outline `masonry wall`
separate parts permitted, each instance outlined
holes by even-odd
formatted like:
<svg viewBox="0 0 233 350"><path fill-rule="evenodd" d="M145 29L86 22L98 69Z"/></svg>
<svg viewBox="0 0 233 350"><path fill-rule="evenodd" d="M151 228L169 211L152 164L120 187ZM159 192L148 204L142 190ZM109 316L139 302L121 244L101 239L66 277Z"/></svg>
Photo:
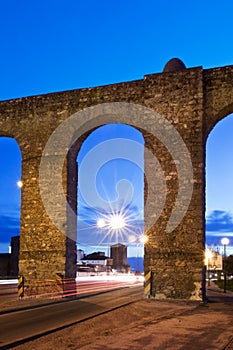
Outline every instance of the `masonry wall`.
<svg viewBox="0 0 233 350"><path fill-rule="evenodd" d="M203 79L204 93L205 97L204 104L205 125L204 132L206 138L216 124L230 113L233 113L233 66L226 66L212 69L208 69L203 71Z"/></svg>
<svg viewBox="0 0 233 350"><path fill-rule="evenodd" d="M172 159L165 146L151 134L149 128L142 130L146 147L151 150L159 161L166 177L166 204L159 219L147 232L149 239L145 246L145 272L151 269L154 273L153 288L156 298L174 298L199 299L203 296L201 288L203 261L205 222L204 218L205 202L205 139L207 133L217 121L224 117L224 111L230 111L233 105L232 88L232 66L223 68L203 71L201 67L145 76L142 80L87 89L83 89L0 102L0 136L10 136L16 138L22 153L22 195L19 273L25 276L28 292L33 289L36 280L54 279L56 271L68 277L75 277L75 240L71 240L52 223L48 216L41 198L39 184L39 171L41 156L47 141L54 130L70 116L84 108L107 102L128 102L140 104L150 108L164 116L180 133L191 155L194 174L192 198L186 214L180 224L171 233L166 233L166 225L174 207L179 188L176 160ZM70 201L75 212L76 200L75 185L77 177L74 168L79 146L75 147L63 170L63 187L65 195ZM58 203L54 213L67 232L74 231L76 226L73 218L68 218L66 205L59 207L61 193L55 185L52 192L47 195L52 204ZM52 159L62 156L55 153L46 155L48 168L52 175L57 173ZM130 118L120 118L111 121L130 123ZM42 183L42 188L49 188L50 183ZM145 167L150 171L150 165L145 161ZM103 124L110 121L105 117ZM145 198L148 191L145 184ZM146 222L148 213L144 215Z"/></svg>

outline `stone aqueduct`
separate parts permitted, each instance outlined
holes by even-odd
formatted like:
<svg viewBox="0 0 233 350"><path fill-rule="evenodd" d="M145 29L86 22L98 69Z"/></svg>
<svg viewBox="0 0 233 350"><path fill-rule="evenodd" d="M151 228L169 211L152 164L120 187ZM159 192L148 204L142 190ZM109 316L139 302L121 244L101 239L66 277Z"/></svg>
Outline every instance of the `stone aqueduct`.
<svg viewBox="0 0 233 350"><path fill-rule="evenodd" d="M179 185L175 161L163 145L146 130L141 130L145 141L145 147L149 148L159 161L166 177L166 185L167 189L165 206L158 220L147 232L149 239L145 246L144 271L154 271L152 285L156 298L171 298L198 299L203 296L202 284L205 236L205 151L207 137L215 124L233 111L233 66L208 69L197 67L187 69L179 59L173 59L166 64L163 73L145 75L144 79L105 86L68 91L4 101L0 102L0 136L13 137L19 144L22 154L22 176L21 213L19 273L25 277L26 293L35 288L37 280L54 279L57 271L72 279L75 275L75 242L59 230L50 219L42 202L39 185L39 168L43 150L50 136L59 125L72 115L85 108L108 102L125 102L137 104L150 108L164 116L176 129L183 139L190 153L193 167L193 188L192 197L187 211L182 221L173 231L168 233L165 229L175 203ZM77 203L77 171L75 165L77 153L83 141L91 130L82 134L69 153L63 168L63 187L67 200L76 212ZM70 220L66 210L57 206L57 214L63 222L66 230L75 232L77 224ZM110 122L123 122L130 125L130 120L120 116L114 119L103 119L103 124ZM56 202L56 187L49 195L52 201ZM61 156L58 154L50 155L50 158ZM50 168L51 174L56 169ZM145 181L145 198L147 192Z"/></svg>

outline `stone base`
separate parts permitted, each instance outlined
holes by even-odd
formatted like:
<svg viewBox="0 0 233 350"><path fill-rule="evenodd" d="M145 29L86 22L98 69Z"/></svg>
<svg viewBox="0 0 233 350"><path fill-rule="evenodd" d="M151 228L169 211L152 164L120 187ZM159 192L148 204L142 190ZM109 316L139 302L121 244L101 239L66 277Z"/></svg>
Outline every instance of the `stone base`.
<svg viewBox="0 0 233 350"><path fill-rule="evenodd" d="M36 280L28 281L24 284L24 297L47 298L57 298L62 297L75 296L77 293L76 279L69 279L59 282L55 279L51 280L37 281Z"/></svg>

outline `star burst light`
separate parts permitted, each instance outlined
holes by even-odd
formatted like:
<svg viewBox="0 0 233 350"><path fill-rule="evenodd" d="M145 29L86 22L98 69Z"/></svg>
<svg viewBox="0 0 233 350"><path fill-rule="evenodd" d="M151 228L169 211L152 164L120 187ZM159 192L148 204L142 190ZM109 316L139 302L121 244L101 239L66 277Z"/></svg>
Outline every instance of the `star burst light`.
<svg viewBox="0 0 233 350"><path fill-rule="evenodd" d="M122 215L118 214L113 214L110 218L109 223L112 229L120 229L124 228L126 223L125 224L125 219Z"/></svg>
<svg viewBox="0 0 233 350"><path fill-rule="evenodd" d="M102 219L98 219L97 222L97 226L98 228L102 228L106 226L105 220L101 218Z"/></svg>
<svg viewBox="0 0 233 350"><path fill-rule="evenodd" d="M24 183L20 180L18 181L17 182L17 186L20 188L22 188L23 184Z"/></svg>
<svg viewBox="0 0 233 350"><path fill-rule="evenodd" d="M135 232L135 215L129 211L125 208L120 211L114 211L114 209L111 213L101 214L102 218L97 219L96 224L97 228L101 229L98 233L102 235L100 244L103 243L107 238L108 243L119 243L119 242L123 243L129 241L129 235Z"/></svg>

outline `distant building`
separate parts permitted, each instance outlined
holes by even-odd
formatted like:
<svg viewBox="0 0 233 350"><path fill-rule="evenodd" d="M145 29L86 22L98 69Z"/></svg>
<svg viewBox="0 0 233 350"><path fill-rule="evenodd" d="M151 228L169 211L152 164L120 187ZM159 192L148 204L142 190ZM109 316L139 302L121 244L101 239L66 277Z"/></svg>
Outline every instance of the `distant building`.
<svg viewBox="0 0 233 350"><path fill-rule="evenodd" d="M80 272L107 272L111 271L112 260L107 257L104 252L95 252L85 256L79 260L77 260L77 271Z"/></svg>
<svg viewBox="0 0 233 350"><path fill-rule="evenodd" d="M0 276L2 277L6 277L10 276L10 258L11 254L9 253L1 253L0 256Z"/></svg>
<svg viewBox="0 0 233 350"><path fill-rule="evenodd" d="M127 246L124 245L120 243L116 243L118 244L113 245L110 247L111 251L111 255L110 255L113 262L113 263L112 267L119 272L128 272L129 270L129 266L127 263Z"/></svg>
<svg viewBox="0 0 233 350"><path fill-rule="evenodd" d="M18 277L18 268L19 252L20 238L19 236L15 236L11 238L11 250L10 248L11 253L1 253L0 256L0 276L9 277Z"/></svg>
<svg viewBox="0 0 233 350"><path fill-rule="evenodd" d="M222 255L218 252L211 248L210 248L206 250L205 263L207 270L213 270L213 271L217 270L221 271L223 267L223 262Z"/></svg>
<svg viewBox="0 0 233 350"><path fill-rule="evenodd" d="M79 261L84 258L84 251L80 249L77 249L77 261Z"/></svg>
<svg viewBox="0 0 233 350"><path fill-rule="evenodd" d="M85 257L81 259L83 263L90 265L104 265L104 266L108 264L109 257L105 256L105 253L103 252L96 252L89 254L85 256Z"/></svg>
<svg viewBox="0 0 233 350"><path fill-rule="evenodd" d="M20 241L20 236L15 236L11 238L11 253L10 262L11 270L10 272L11 276L18 276L18 263L19 259Z"/></svg>

